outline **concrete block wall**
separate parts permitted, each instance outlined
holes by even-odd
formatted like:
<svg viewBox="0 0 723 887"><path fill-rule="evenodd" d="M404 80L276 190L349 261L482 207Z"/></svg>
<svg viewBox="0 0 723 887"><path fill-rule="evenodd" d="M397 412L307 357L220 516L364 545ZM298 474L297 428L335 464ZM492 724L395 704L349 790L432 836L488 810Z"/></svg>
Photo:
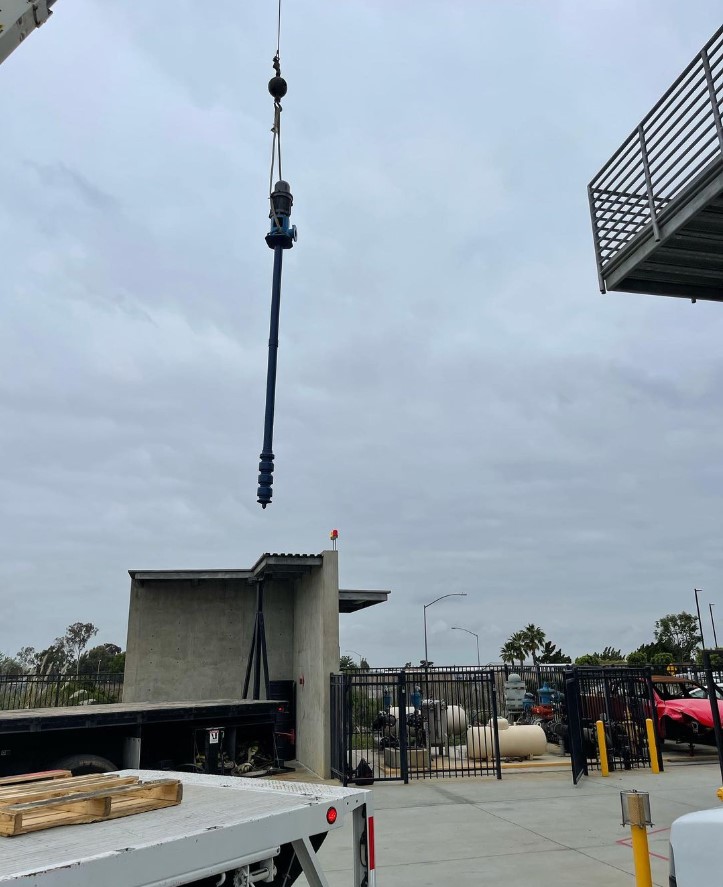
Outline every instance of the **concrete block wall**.
<svg viewBox="0 0 723 887"><path fill-rule="evenodd" d="M128 702L191 701L218 698L241 699L256 610L256 588L244 582L229 580L204 580L196 584L181 580L133 582L131 588L126 663L123 699ZM294 625L293 598L287 582L270 582L266 584L264 611L271 680L287 680L293 677L293 651Z"/></svg>
<svg viewBox="0 0 723 887"><path fill-rule="evenodd" d="M132 579L130 601L124 691L124 702L194 701L204 699L241 699L256 610L256 587L248 582L251 572L243 578L156 578ZM325 779L330 777L330 674L339 670L339 606L338 553L331 550L322 553L322 567L313 567L307 574L265 580L264 610L270 679L296 681L297 759Z"/></svg>
<svg viewBox="0 0 723 887"><path fill-rule="evenodd" d="M331 775L330 674L338 671L339 658L338 552L326 550L323 554L324 564L322 570L316 570L299 580L294 605L294 665L297 682L296 696L297 708L297 758L315 773L328 779Z"/></svg>

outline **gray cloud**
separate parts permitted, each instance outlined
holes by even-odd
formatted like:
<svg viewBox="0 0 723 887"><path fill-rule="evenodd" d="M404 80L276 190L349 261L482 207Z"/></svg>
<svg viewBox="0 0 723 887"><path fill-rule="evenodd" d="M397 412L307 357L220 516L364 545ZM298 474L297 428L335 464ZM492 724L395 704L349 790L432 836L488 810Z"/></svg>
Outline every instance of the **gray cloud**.
<svg viewBox="0 0 723 887"><path fill-rule="evenodd" d="M571 654L610 644L631 648L649 637L655 617L690 605L693 584L717 600L721 565L721 314L719 306L597 293L585 190L586 182L720 22L713 0L682 8L674 2L516 3L286 2L281 63L291 86L283 111L285 173L292 183L300 239L285 265L276 439L275 503L263 513L253 496L262 428L271 256L264 243L271 112L266 86L275 39L271 10L230 3L201 23L194 4L80 3L57 3L54 18L2 66L5 106L0 232L4 248L0 335L0 568L5 618L0 625L0 650L45 643L78 618L101 624L104 639L124 642L129 567L247 566L262 550L315 551L327 546L330 527L340 528L342 585L393 589L388 606L342 618L342 644L363 651L374 664L398 664L422 656L422 604L450 590L468 593L430 611L430 650L435 661L474 660L474 643L448 630L457 623L481 632L482 656L493 659L509 632L533 620Z"/></svg>

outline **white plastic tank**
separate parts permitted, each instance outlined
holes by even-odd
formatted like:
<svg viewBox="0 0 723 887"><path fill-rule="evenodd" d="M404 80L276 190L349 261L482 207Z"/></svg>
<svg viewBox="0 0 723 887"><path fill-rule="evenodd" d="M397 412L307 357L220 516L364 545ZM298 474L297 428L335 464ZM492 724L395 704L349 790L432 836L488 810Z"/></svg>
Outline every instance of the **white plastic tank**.
<svg viewBox="0 0 723 887"><path fill-rule="evenodd" d="M452 704L447 706L447 731L449 735L456 736L461 735L466 731L468 724L467 717L465 709L460 706Z"/></svg>
<svg viewBox="0 0 723 887"><path fill-rule="evenodd" d="M501 757L531 757L543 755L546 751L547 741L543 729L537 725L510 725L505 719L499 718L498 723L498 737ZM487 726L475 727L469 727L467 734L467 748L468 756L473 759L487 759L493 756L494 748L494 733L491 721Z"/></svg>

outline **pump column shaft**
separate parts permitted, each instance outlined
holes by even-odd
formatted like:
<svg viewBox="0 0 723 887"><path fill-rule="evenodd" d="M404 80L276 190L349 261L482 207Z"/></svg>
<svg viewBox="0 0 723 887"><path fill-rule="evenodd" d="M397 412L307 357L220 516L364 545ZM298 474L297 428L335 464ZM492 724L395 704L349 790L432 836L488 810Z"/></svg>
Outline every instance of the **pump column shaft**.
<svg viewBox="0 0 723 887"><path fill-rule="evenodd" d="M292 248L296 237L296 228L289 222L293 200L288 183L280 179L271 195L271 228L265 239L267 244L274 252L274 256L267 378L266 403L263 446L260 456L259 471L258 501L264 509L271 501L272 493L274 464L273 437L277 367L277 359L279 340L279 324L283 250Z"/></svg>
<svg viewBox="0 0 723 887"><path fill-rule="evenodd" d="M273 449L273 436L278 347L279 343L279 327L283 249L280 244L274 247L274 255L269 342L264 432L263 445L259 466L259 499L264 509L270 500L273 481L274 458Z"/></svg>

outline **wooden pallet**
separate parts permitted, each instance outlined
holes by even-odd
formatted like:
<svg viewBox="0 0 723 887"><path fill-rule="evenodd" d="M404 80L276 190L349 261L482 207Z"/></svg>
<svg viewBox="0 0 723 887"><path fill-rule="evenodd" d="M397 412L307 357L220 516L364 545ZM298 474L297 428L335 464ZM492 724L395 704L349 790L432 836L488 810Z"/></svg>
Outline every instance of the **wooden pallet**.
<svg viewBox="0 0 723 887"><path fill-rule="evenodd" d="M79 824L123 817L179 804L182 798L182 783L176 779L164 779L142 782L135 776L94 774L85 776L30 780L23 784L0 785L0 836L13 836L64 825Z"/></svg>

